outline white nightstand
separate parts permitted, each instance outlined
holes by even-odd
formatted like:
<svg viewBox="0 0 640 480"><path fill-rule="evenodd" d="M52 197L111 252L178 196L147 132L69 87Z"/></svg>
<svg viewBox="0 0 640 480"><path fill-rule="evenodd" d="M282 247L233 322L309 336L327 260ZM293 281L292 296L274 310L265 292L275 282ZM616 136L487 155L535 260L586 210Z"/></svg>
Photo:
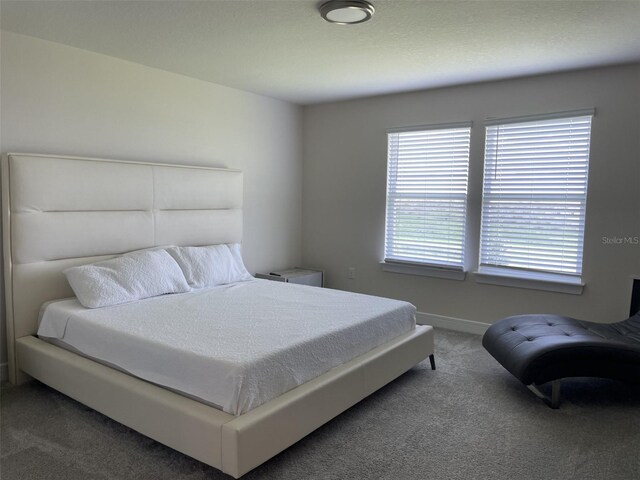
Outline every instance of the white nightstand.
<svg viewBox="0 0 640 480"><path fill-rule="evenodd" d="M322 287L324 286L324 275L323 271L297 267L286 270L270 272L271 273L258 273L254 276L258 278L276 281Z"/></svg>

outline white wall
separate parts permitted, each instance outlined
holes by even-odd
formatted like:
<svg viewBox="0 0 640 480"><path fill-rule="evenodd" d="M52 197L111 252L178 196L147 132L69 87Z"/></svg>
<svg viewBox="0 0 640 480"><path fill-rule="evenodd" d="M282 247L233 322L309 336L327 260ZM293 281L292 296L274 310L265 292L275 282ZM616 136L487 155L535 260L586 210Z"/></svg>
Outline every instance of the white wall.
<svg viewBox="0 0 640 480"><path fill-rule="evenodd" d="M301 247L301 136L302 112L300 107L281 101L205 82L102 55L8 32L2 32L1 43L0 151L11 152L47 153L169 163L217 166L243 169L244 175L244 256L249 271L267 271L300 263ZM2 337L2 362L6 362L4 307L1 321Z"/></svg>
<svg viewBox="0 0 640 480"><path fill-rule="evenodd" d="M306 107L304 112L303 225L303 263L326 269L328 286L402 299L413 302L421 312L489 323L507 315L531 312L551 312L604 322L626 318L629 307L632 275L640 276L640 245L604 245L601 237L640 236L640 65L634 65L520 79L361 99ZM481 200L484 132L483 121L486 117L504 117L572 110L594 106L598 111L593 119L583 276L587 285L582 296L479 284L469 274L465 282L382 272L379 263L383 255L386 169L386 128L473 120L470 167L468 242L472 263L476 265ZM346 269L351 266L356 267L356 279L348 280Z"/></svg>

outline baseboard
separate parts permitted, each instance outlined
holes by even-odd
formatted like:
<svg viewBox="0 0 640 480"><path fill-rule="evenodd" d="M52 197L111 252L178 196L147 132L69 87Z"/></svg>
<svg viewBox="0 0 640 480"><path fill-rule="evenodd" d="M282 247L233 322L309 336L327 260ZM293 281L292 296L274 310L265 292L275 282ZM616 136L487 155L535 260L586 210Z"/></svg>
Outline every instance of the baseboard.
<svg viewBox="0 0 640 480"><path fill-rule="evenodd" d="M419 324L424 324L456 331L483 335L491 324L475 321L457 318L438 315L420 312L417 312L416 317L416 322Z"/></svg>
<svg viewBox="0 0 640 480"><path fill-rule="evenodd" d="M6 362L0 364L0 382L4 382L8 381L8 365Z"/></svg>

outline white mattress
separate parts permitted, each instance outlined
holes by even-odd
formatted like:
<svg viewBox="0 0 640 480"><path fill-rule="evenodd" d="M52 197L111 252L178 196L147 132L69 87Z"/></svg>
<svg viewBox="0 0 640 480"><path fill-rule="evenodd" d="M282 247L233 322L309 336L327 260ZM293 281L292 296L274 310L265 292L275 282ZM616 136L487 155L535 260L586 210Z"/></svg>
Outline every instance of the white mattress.
<svg viewBox="0 0 640 480"><path fill-rule="evenodd" d="M181 294L165 295L122 305L93 309L83 308L75 298L51 302L43 307L38 336L78 351L84 355L116 367L138 377L210 403L233 415L242 414L323 373L415 328L415 306L405 302L328 289L260 280L255 280Z"/></svg>

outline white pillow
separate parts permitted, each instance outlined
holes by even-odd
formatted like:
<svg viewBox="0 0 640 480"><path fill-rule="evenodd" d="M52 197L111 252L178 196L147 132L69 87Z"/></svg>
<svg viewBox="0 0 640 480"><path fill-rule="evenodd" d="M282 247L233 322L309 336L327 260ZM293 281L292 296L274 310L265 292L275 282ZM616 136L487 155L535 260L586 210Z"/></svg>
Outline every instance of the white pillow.
<svg viewBox="0 0 640 480"><path fill-rule="evenodd" d="M174 259L164 250L146 250L92 264L69 268L63 271L67 278L80 303L87 308L96 308L124 303L164 294L188 292L190 288L180 268Z"/></svg>
<svg viewBox="0 0 640 480"><path fill-rule="evenodd" d="M237 243L232 244L227 244L227 245L233 256L237 267L242 275L246 276L250 280L254 278L247 270L243 262L242 254L241 249L241 244Z"/></svg>
<svg viewBox="0 0 640 480"><path fill-rule="evenodd" d="M189 285L194 288L201 288L243 281L253 280L253 278L246 269L242 261L239 244L228 245L227 244L198 247L173 247L166 249L180 266Z"/></svg>
<svg viewBox="0 0 640 480"><path fill-rule="evenodd" d="M124 256L135 255L139 253L150 251L165 250L168 248L175 246L173 245L162 245L164 246L159 246L149 247L141 249L130 251L123 254Z"/></svg>
<svg viewBox="0 0 640 480"><path fill-rule="evenodd" d="M234 260L234 266L236 281L247 281L254 280L254 277L249 273L244 264L242 256L241 248L241 244L237 243L233 244L226 244L230 251Z"/></svg>

